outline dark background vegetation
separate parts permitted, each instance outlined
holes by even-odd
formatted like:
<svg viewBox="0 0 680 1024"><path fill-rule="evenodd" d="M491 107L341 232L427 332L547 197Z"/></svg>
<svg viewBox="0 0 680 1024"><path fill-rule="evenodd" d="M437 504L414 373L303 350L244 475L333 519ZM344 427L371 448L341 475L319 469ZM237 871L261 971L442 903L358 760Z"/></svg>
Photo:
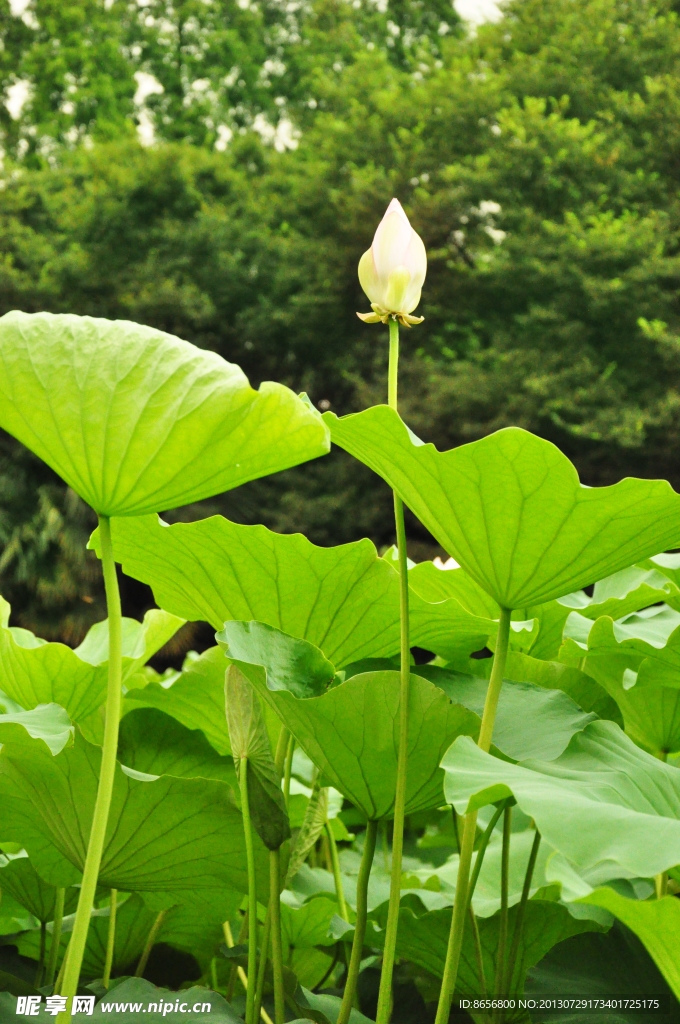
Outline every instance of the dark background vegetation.
<svg viewBox="0 0 680 1024"><path fill-rule="evenodd" d="M5 97L18 80L31 86L18 118L0 106L4 166L0 175L0 312L18 308L132 319L164 329L242 365L253 383L278 379L341 415L385 399L386 329L362 324L354 314L369 307L356 278L356 265L391 197L398 196L426 244L430 261L418 328L402 333L401 412L418 435L447 449L512 423L556 442L574 460L586 484L608 484L627 474L667 478L680 490L680 201L680 4L666 0L510 0L500 21L468 32L447 0L219 0L132 0L32 0L21 17L0 0L0 71ZM74 644L104 612L98 566L84 550L92 515L47 468L7 436L0 438L0 590L14 605L14 623ZM338 451L326 458L167 516L196 519L215 512L284 532L300 530L318 544L336 544L368 535L380 546L393 542L390 495L382 482ZM436 551L422 527L409 522L413 556L426 558ZM143 612L149 593L129 580L124 591L127 614ZM135 104L138 72L154 75L164 91ZM155 144L141 146L136 133L140 117L155 130Z"/></svg>

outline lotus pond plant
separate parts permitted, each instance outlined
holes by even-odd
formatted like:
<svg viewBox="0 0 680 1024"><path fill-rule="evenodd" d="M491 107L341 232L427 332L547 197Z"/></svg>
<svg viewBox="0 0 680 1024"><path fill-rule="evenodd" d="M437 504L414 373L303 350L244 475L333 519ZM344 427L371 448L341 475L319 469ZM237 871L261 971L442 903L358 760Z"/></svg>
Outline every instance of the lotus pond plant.
<svg viewBox="0 0 680 1024"><path fill-rule="evenodd" d="M665 481L627 479L608 487L588 488L555 445L515 427L444 453L415 437L398 413L399 326L413 327L426 273L425 246L394 199L358 267L372 311L358 316L388 333L387 403L352 415L319 414L307 399L273 383L254 391L238 368L177 338L140 325L67 315L10 313L0 319L0 425L42 458L98 515L90 547L101 560L109 615L74 650L11 625L11 608L0 601L0 939L0 1011L15 1020L16 998L46 998L65 1023L85 995L143 1007L146 1021L161 1020L164 1006L210 1002L216 1021L349 1023L401 1021L394 998L407 982L422 1008L420 1019L447 1024L455 998L468 1000L468 1015L482 1024L530 1020L515 1000L577 977L584 993L601 994L609 959L625 966L631 996L656 992L676 1008L680 990L680 649L680 498ZM369 540L327 548L220 517L169 526L159 514L328 453L331 441L371 468L393 490L396 546L381 555ZM217 643L162 676L149 660L188 621L210 623ZM175 992L144 980L156 944L191 957L201 976L175 978ZM141 623L122 616L116 565L152 590L157 605ZM415 565L407 559L404 504L450 557Z"/></svg>

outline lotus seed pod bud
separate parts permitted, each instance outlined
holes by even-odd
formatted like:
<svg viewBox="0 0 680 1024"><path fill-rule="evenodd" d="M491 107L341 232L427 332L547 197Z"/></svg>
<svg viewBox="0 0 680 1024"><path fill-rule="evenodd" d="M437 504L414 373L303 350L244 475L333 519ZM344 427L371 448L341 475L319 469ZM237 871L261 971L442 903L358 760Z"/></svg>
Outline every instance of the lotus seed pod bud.
<svg viewBox="0 0 680 1024"><path fill-rule="evenodd" d="M397 318L406 326L421 322L423 318L410 315L419 303L427 268L427 259L424 245L420 237L413 229L399 201L395 198L391 202L375 234L371 248L363 254L358 269L361 286L369 299L373 310L373 314L356 314L366 322L386 322L389 317Z"/></svg>

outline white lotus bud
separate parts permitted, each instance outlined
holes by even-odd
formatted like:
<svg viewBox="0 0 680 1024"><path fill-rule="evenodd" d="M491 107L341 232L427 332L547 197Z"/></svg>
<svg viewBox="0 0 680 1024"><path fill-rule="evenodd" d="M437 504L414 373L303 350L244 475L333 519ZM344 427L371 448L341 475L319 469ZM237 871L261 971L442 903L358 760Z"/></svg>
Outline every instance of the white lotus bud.
<svg viewBox="0 0 680 1024"><path fill-rule="evenodd" d="M375 234L371 248L361 258L358 270L360 283L371 303L373 314L356 314L366 322L385 322L390 317L396 317L406 326L421 322L423 318L409 316L419 303L427 268L427 259L424 245L420 237L413 229L399 201L395 198L391 202Z"/></svg>

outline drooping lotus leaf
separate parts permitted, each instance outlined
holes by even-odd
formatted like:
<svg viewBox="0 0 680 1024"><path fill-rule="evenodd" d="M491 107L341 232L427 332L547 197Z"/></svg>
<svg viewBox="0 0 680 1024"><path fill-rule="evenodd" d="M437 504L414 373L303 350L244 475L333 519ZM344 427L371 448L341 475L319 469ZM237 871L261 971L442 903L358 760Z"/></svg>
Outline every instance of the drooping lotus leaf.
<svg viewBox="0 0 680 1024"><path fill-rule="evenodd" d="M538 965L529 971L525 986L525 996L536 1000L547 999L559 992L563 998L573 1000L571 1011L564 1007L541 1010L541 1017L548 1024L603 1024L603 1018L610 1024L649 1024L660 1015L645 1008L644 997L651 995L668 996L671 1002L671 1021L677 1013L677 1005L658 970L635 935L615 922L607 933L584 933L565 940L554 947ZM638 1008L634 1009L635 1003L606 1010L604 1014L595 1001L609 999L614 992L639 999ZM585 999L594 1000L589 1009L584 1008Z"/></svg>
<svg viewBox="0 0 680 1024"><path fill-rule="evenodd" d="M241 815L232 801L230 787L218 781L144 774L118 766L116 770L111 809L99 878L101 886L140 893L144 896L162 895L166 906L190 901L196 895L228 889L244 893L247 887L244 837ZM4 745L0 758L0 798L3 808L3 839L23 844L43 879L61 887L79 881L84 862L98 782L101 750L77 735L74 745L53 758L40 742ZM265 848L256 840L257 865L263 887L267 878Z"/></svg>
<svg viewBox="0 0 680 1024"><path fill-rule="evenodd" d="M583 710L622 725L623 721L617 704L604 688L594 679L578 667L583 659L578 659L576 666L556 661L546 661L516 652L509 652L506 664L506 673L510 678L533 683L546 688L563 690Z"/></svg>
<svg viewBox="0 0 680 1024"><path fill-rule="evenodd" d="M246 783L249 809L253 827L269 850L278 850L284 841L291 836L290 826L281 784L281 778L273 759L261 703L251 684L236 664L230 664L226 671L225 692L226 716L234 764L240 785L243 785L244 759L247 760Z"/></svg>
<svg viewBox="0 0 680 1024"><path fill-rule="evenodd" d="M669 896L651 901L631 900L619 894L612 889L604 887L596 890L582 900L582 902L601 907L613 914L639 937L659 968L675 995L680 999L680 961L678 954L680 947L680 901Z"/></svg>
<svg viewBox="0 0 680 1024"><path fill-rule="evenodd" d="M358 675L329 690L334 670L315 647L258 623L229 622L217 637L262 698L272 707L328 781L356 805L368 819L386 818L393 814L398 745L399 673L394 671L372 672ZM477 736L480 718L461 706L452 704L442 690L414 675L411 684L409 763L406 812L437 806L442 801L442 778L438 763L454 737L463 734ZM286 663L295 667L295 676L279 670L286 658L277 656L276 649L284 653L293 646L299 655ZM261 667L265 657L273 669ZM242 659L252 657L254 664ZM314 667L322 669L314 675Z"/></svg>
<svg viewBox="0 0 680 1024"><path fill-rule="evenodd" d="M680 614L664 606L654 607L615 622L603 615L593 623L578 613L572 613L565 629L565 642L560 656L562 660L571 663L577 662L610 696L620 709L626 731L635 741L653 752L671 753L680 750Z"/></svg>
<svg viewBox="0 0 680 1024"><path fill-rule="evenodd" d="M651 877L680 862L680 772L640 749L612 722L595 721L574 736L563 755L551 762L528 761L521 765L508 764L485 753L463 736L456 741L441 762L446 774L445 791L447 798L461 814L512 795L523 812L532 817L545 840L580 872L587 872L593 886L614 878Z"/></svg>
<svg viewBox="0 0 680 1024"><path fill-rule="evenodd" d="M233 788L238 788L232 758L218 754L209 743L201 731L188 729L174 718L155 709L140 707L131 711L121 721L118 749L118 760L126 767L145 774L157 776L164 775L180 778L202 778L225 782Z"/></svg>
<svg viewBox="0 0 680 1024"><path fill-rule="evenodd" d="M501 899L502 818L492 835L485 853L472 901L475 914L481 918L490 917L499 910ZM520 826L526 824L525 817L515 806L512 817L512 832L508 864L508 905L513 906L520 901L531 850L535 836L535 829ZM441 896L446 896L448 906L453 904L457 882L459 859L457 852L438 867L427 866L413 872L424 884L434 876L439 880ZM539 846L537 858L533 873L530 895L534 896L549 884L545 873L547 864L555 854L543 839ZM495 808L486 808L486 816L483 811L478 820L479 827L484 830ZM472 868L478 853L473 853Z"/></svg>
<svg viewBox="0 0 680 1024"><path fill-rule="evenodd" d="M592 620L604 615L616 620L660 602L664 602L677 609L680 605L680 587L649 559L642 565L631 566L595 583L591 598L582 591L562 597L559 603Z"/></svg>
<svg viewBox="0 0 680 1024"><path fill-rule="evenodd" d="M172 508L229 490L245 482L325 454L329 450L328 433L319 416L287 388L267 382L254 392L240 368L171 335L135 323L63 314L26 314L14 311L0 318L0 427L14 435L56 471L97 513L108 516L129 516Z"/></svg>
<svg viewBox="0 0 680 1024"><path fill-rule="evenodd" d="M182 671L181 675L167 688L158 683L150 683L143 688L129 690L123 701L124 712L141 707L155 708L174 718L190 730L200 729L217 752L222 755L231 754L224 704L224 684L227 662L219 645L207 650Z"/></svg>
<svg viewBox="0 0 680 1024"><path fill-rule="evenodd" d="M74 650L61 643L45 643L24 630L0 627L0 678L2 691L25 710L35 709L39 704L55 703L65 709L72 721L83 721L105 702L106 696L108 665L107 621L92 627L80 646ZM150 658L177 630L185 621L164 611L154 609L146 613L143 623L123 617L123 681Z"/></svg>
<svg viewBox="0 0 680 1024"><path fill-rule="evenodd" d="M41 740L52 754L57 754L73 740L74 728L66 711L57 704L40 705L29 711L15 711L0 715L0 743L11 742L19 743L25 738ZM3 696L0 692L0 712L3 707Z"/></svg>
<svg viewBox="0 0 680 1024"><path fill-rule="evenodd" d="M443 453L417 440L392 408L379 406L339 419L332 413L324 414L334 442L371 467L390 484L438 541L490 596L501 605L511 609L536 605L575 591L666 548L680 545L680 498L665 481L626 479L611 487L583 487L572 464L554 445L519 428L506 428L480 440Z"/></svg>
<svg viewBox="0 0 680 1024"><path fill-rule="evenodd" d="M570 936L588 931L600 931L601 927L591 920L574 918L564 905L550 901L533 899L527 903L521 944L510 986L511 994L522 993L527 971L541 960L552 947ZM433 911L418 917L408 908L401 908L397 941L397 956L412 961L436 977L442 978L445 963L452 913L450 907ZM481 988L471 928L467 928L465 933L456 989L457 995L480 997ZM478 919L478 925L487 987L492 991L498 942L499 915ZM508 916L509 935L513 935L517 911L515 906L510 909ZM381 934L374 931L370 934L371 942L380 942ZM503 1018L516 1021L528 1019L520 1013L520 1016Z"/></svg>
<svg viewBox="0 0 680 1024"><path fill-rule="evenodd" d="M56 887L44 881L36 871L32 862L27 856L19 856L11 859L4 867L0 868L0 889L4 901L7 895L11 896L41 923L53 920L56 900ZM78 889L69 887L65 892L64 911L67 915L75 908L78 897Z"/></svg>
<svg viewBox="0 0 680 1024"><path fill-rule="evenodd" d="M580 732L596 717L592 714L585 714L566 693L559 689L547 689L528 683L505 680L499 698L494 729L494 745L513 760L525 760L529 757L551 761L562 753L575 733ZM425 665L413 670L421 677L429 680L442 689L453 702L461 704L476 713L481 719L488 687L487 681L432 666Z"/></svg>
<svg viewBox="0 0 680 1024"><path fill-rule="evenodd" d="M259 526L238 525L218 516L194 523L168 525L154 516L112 521L113 552L127 574L152 586L157 604L187 619L209 621L217 630L229 619L262 621L315 644L339 668L361 658L397 654L399 647L399 581L395 569L379 556L369 539L329 548L315 546L300 534L280 535ZM497 628L484 609L472 612L454 596L431 603L412 593L410 613L412 643L446 656L453 649L477 650ZM96 532L91 543L98 544Z"/></svg>

